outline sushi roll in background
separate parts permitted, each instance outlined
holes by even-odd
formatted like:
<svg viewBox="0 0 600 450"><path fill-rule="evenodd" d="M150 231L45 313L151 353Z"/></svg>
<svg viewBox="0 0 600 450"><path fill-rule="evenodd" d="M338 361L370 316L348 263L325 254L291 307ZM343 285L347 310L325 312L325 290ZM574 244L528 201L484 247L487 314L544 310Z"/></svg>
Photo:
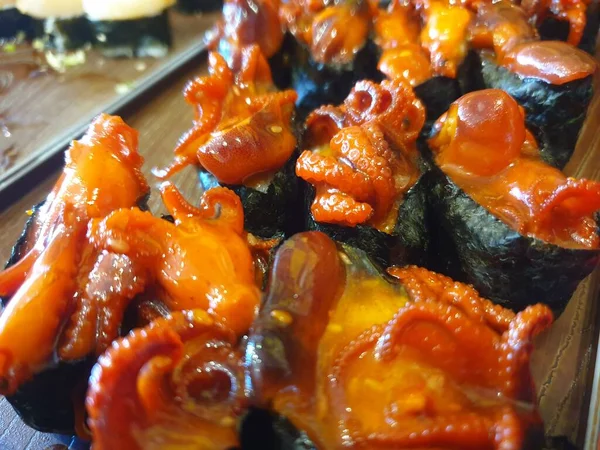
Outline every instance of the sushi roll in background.
<svg viewBox="0 0 600 450"><path fill-rule="evenodd" d="M176 7L177 10L185 14L194 14L204 12L208 12L217 11L221 8L223 4L223 0L177 0Z"/></svg>
<svg viewBox="0 0 600 450"><path fill-rule="evenodd" d="M485 4L480 7L472 29L472 46L479 51L473 53L478 62L474 65L480 67L471 78L467 91L473 91L488 88L502 89L514 98L525 108L527 125L539 142L544 160L555 167L563 168L569 160L574 150L594 92L594 74L598 69L598 64L589 54L565 42L557 41L540 41L537 30L530 25L522 9L507 2L500 2L492 4Z"/></svg>
<svg viewBox="0 0 600 450"><path fill-rule="evenodd" d="M338 104L342 102L357 81L364 79L379 81L382 77L377 68L377 47L371 38L372 31L373 9L368 0L346 0L305 2L301 0L291 0L280 5L280 17L287 31L294 39L294 47L291 58L292 62L292 87L298 94L298 106L300 117L305 117L310 111L324 104Z"/></svg>
<svg viewBox="0 0 600 450"><path fill-rule="evenodd" d="M31 17L33 22L33 38L42 40L44 48L61 53L83 48L91 43L91 32L87 18L85 17L81 0L16 0L16 6L20 12Z"/></svg>
<svg viewBox="0 0 600 450"><path fill-rule="evenodd" d="M125 2L118 0L83 0L83 8L89 19L92 31L94 44L106 57L150 57L159 58L167 55L172 43L171 30L167 10L175 4L175 0L129 0Z"/></svg>
<svg viewBox="0 0 600 450"><path fill-rule="evenodd" d="M335 240L363 250L384 267L394 264L423 263L428 245L428 233L425 225L426 189L415 144L425 120L425 110L408 84L400 80L386 80L379 84L364 80L358 83L341 106L323 106L309 115L305 123L304 150L296 165L296 174L309 185L306 191L306 229L323 231Z"/></svg>
<svg viewBox="0 0 600 450"><path fill-rule="evenodd" d="M244 210L245 230L264 239L281 237L301 221L294 218L296 214L300 217L300 208L295 207L297 200L297 179L294 174L294 167L297 156L297 140L294 118L296 94L293 90L278 91L274 85L268 64L259 47L255 46L244 48L231 69L222 56L215 52L209 55L209 76L200 77L188 83L184 91L185 100L196 109L196 117L192 128L182 136L175 150L175 161L166 169L154 173L161 178L167 178L188 165L197 165L201 187L205 190L222 185L232 190L240 197Z"/></svg>
<svg viewBox="0 0 600 450"><path fill-rule="evenodd" d="M375 41L381 52L378 68L388 79L403 79L412 85L416 95L425 105L428 124L434 122L461 94L460 78L467 76L468 65L464 63L468 49L467 34L471 13L465 8L457 6L442 6L438 3L436 8L430 7L428 13L421 14L413 5L393 1L387 9L379 9L374 23ZM437 16L443 14L447 15L449 20L438 20ZM422 27L422 15L427 19Z"/></svg>
<svg viewBox="0 0 600 450"><path fill-rule="evenodd" d="M18 37L21 32L25 36L29 35L31 22L30 18L20 13L16 6L16 0L0 0L0 42L14 39Z"/></svg>
<svg viewBox="0 0 600 450"><path fill-rule="evenodd" d="M442 237L434 246L442 251L435 258L462 270L461 279L471 284L483 295L513 310L520 310L542 299L558 314L562 311L580 282L597 266L600 256L600 239L596 214L600 207L600 182L568 178L557 169L543 162L532 134L526 129L523 110L508 94L500 90L491 89L470 93L460 98L434 126L434 135L428 142L432 162L430 204Z"/></svg>

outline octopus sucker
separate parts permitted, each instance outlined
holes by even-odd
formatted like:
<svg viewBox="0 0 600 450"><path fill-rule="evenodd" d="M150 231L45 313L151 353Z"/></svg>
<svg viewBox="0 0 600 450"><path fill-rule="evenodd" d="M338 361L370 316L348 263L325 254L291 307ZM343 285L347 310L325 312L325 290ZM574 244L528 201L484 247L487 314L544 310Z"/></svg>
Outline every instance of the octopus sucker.
<svg viewBox="0 0 600 450"><path fill-rule="evenodd" d="M543 425L535 407L536 400L529 369L533 338L548 327L553 319L551 311L543 305L533 306L516 315L482 298L470 287L419 267L392 268L389 272L398 279L390 278L366 262L364 252L339 244L337 258L346 276L337 276L326 236L316 231L294 235L278 249L263 308L248 338L246 364L257 404L275 410L308 436L317 449L358 448L367 450L401 448L516 450L526 445L528 437L541 431ZM326 265L321 271L329 282L321 283L313 275L315 260ZM312 288L304 290L296 283L302 279ZM287 280L285 286L273 280Z"/></svg>
<svg viewBox="0 0 600 450"><path fill-rule="evenodd" d="M240 354L234 349L235 334L212 319L203 311L182 311L164 319L158 319L145 328L135 330L126 337L116 341L99 360L92 373L87 399L88 421L93 437L93 450L121 448L134 449L170 448L219 449L225 450L239 444L235 427L240 415L245 409L243 390L243 373Z"/></svg>

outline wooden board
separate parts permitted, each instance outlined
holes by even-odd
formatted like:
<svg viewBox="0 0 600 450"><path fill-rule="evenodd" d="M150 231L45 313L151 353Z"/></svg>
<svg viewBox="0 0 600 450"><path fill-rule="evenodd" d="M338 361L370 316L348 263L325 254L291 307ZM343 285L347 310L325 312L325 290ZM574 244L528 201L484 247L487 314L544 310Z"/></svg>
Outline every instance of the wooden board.
<svg viewBox="0 0 600 450"><path fill-rule="evenodd" d="M541 412L549 434L555 436L567 436L581 448L584 442L590 398L600 325L599 309L596 305L600 283L600 273L596 270L580 287L564 313L551 329L537 340L532 362L532 369L539 394ZM192 118L192 110L183 101L181 90L188 79L205 71L204 63L200 61L169 81L164 89L151 98L145 98L124 114L125 120L140 131L140 151L146 160L144 171L152 184L156 185L156 179L150 175L151 167L164 166L172 157L171 151L180 135L189 128ZM600 179L600 134L597 130L600 122L600 93L598 89L585 126L573 158L566 169L569 175ZM0 248L0 260L4 261L8 258L11 246L19 235L27 218L25 211L32 205L44 199L59 173L60 168L56 167L37 186L0 214L0 234L2 241ZM192 202L197 202L200 194L193 171L187 170L176 176L174 180ZM28 433L26 442L36 442L40 437L14 419L13 427L19 426L20 433ZM154 192L150 202L151 210L156 213L163 212L160 200ZM5 450L37 449L37 447L3 447L0 435L0 449ZM0 431L2 424L2 406L0 402ZM589 444L585 450L597 450Z"/></svg>
<svg viewBox="0 0 600 450"><path fill-rule="evenodd" d="M203 38L207 29L215 23L218 13L190 16L172 12L170 17L173 33L173 48L165 58L107 59L95 51L87 52L85 63L69 68L63 73L48 68L44 54L36 52L29 44L23 44L10 53L0 51L0 191L37 165L42 163L61 150L65 143L81 134L92 117L101 112L113 112L146 90L153 88L157 82L189 60L200 55L204 47Z"/></svg>

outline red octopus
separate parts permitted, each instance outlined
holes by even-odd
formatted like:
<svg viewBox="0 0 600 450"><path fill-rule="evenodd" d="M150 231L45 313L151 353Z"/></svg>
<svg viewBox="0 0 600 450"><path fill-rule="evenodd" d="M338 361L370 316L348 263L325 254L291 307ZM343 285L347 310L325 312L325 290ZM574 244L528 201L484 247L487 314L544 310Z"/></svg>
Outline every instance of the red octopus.
<svg viewBox="0 0 600 450"><path fill-rule="evenodd" d="M306 142L310 148L302 153L297 161L296 174L316 187L316 195L311 210L316 221L352 226L367 223L389 232L395 224L395 212L403 195L417 181L418 173L414 160L416 139L424 122L424 108L414 95L410 86L399 80L383 82L379 85L369 81L358 82L341 107L325 106L313 112L306 120Z"/></svg>
<svg viewBox="0 0 600 450"><path fill-rule="evenodd" d="M125 257L129 260L139 275L140 290L150 287L158 288L158 295L169 311L201 309L223 322L239 336L248 330L259 306L260 294L255 282L255 270L251 251L243 227L243 211L241 201L234 192L224 188L215 188L205 192L199 209L187 203L172 185L166 183L161 189L164 204L175 219L175 224L153 216L149 213L136 208L116 210L104 219L93 220L89 225L88 238L96 249ZM120 304L119 293L115 292L115 303ZM84 307L83 314L89 308Z"/></svg>
<svg viewBox="0 0 600 450"><path fill-rule="evenodd" d="M265 57L270 58L281 48L284 36L283 29L279 21L278 12L280 5L280 0L225 0L223 8L223 17L209 36L209 48L220 53L229 61L234 61L241 56L240 53L244 47L257 44Z"/></svg>
<svg viewBox="0 0 600 450"><path fill-rule="evenodd" d="M542 304L530 307L517 315L482 298L470 287L424 269L415 267L393 268L388 271L402 283L394 283L364 268L345 249L338 259L335 245L320 232L298 234L286 242L276 254L266 301L249 339L247 360L258 403L272 408L289 419L297 428L305 431L319 449L353 448L369 449L390 448L509 450L527 449L527 438L542 433L529 366L534 337L549 326L553 319L551 311ZM274 350L265 349L268 341Z"/></svg>
<svg viewBox="0 0 600 450"><path fill-rule="evenodd" d="M60 178L30 227L27 244L21 253L25 255L14 265L0 274L0 291L3 296L10 296L10 301L0 317L0 394L13 394L18 386L51 362L55 347L65 322L80 300L80 294L84 291L90 272L99 254L86 243L87 224L90 219L103 216L118 208L133 206L148 193L148 186L141 173L142 158L137 151L137 133L117 117L102 115L93 122L83 139L73 143L66 157L66 166ZM35 318L35 326L31 328L32 318Z"/></svg>
<svg viewBox="0 0 600 450"><path fill-rule="evenodd" d="M369 36L374 9L368 2L363 0L353 1L343 0L334 2L303 0L293 0L283 3L280 9L280 17L282 22L295 38L309 49L312 59L317 63L343 66L352 63L356 54L366 45Z"/></svg>
<svg viewBox="0 0 600 450"><path fill-rule="evenodd" d="M488 89L467 94L456 101L437 123L438 134L429 141L437 164L450 178L478 203L519 233L530 236L568 248L598 248L600 240L594 215L600 208L600 182L568 178L561 171L546 164L540 158L535 141L526 128L523 110L512 97L500 90Z"/></svg>
<svg viewBox="0 0 600 450"><path fill-rule="evenodd" d="M166 178L190 164L197 164L214 175L221 182L227 184L241 184L255 176L274 172L281 168L291 156L296 146L296 142L291 123L296 95L294 91L277 92L273 86L269 66L257 46L243 48L240 66L230 69L221 55L213 52L209 56L209 76L197 78L186 86L184 93L186 101L197 109L193 128L182 137L175 150L175 161L167 169L154 172L159 178Z"/></svg>
<svg viewBox="0 0 600 450"><path fill-rule="evenodd" d="M132 331L127 337L117 340L99 360L92 372L87 399L88 422L93 438L92 450L190 448L201 450L224 450L238 446L236 426L246 407L241 356L235 347L236 335L219 321L212 318L203 310L176 312L167 318L158 319L146 327Z"/></svg>

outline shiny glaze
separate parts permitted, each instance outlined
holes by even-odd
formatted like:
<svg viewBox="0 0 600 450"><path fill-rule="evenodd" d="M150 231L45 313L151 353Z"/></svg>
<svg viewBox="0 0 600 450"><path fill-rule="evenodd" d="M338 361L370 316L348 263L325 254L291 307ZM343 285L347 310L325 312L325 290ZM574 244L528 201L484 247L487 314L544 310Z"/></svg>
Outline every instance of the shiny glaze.
<svg viewBox="0 0 600 450"><path fill-rule="evenodd" d="M545 306L537 305L518 315L480 298L472 288L420 268L391 269L390 273L399 278L404 286L385 278L356 251L345 247L341 252L342 277L332 244L323 234L312 232L295 235L278 250L264 307L250 335L246 361L257 403L270 406L308 434L318 447L326 450L346 448L495 449L522 448L527 430L540 429L540 420L534 408L535 396L528 367L533 337L552 323L552 314Z"/></svg>
<svg viewBox="0 0 600 450"><path fill-rule="evenodd" d="M278 16L278 9L281 3L277 0L225 0L223 7L223 16L209 37L209 48L221 54L230 64L239 57L244 47L252 45L258 45L265 58L271 58L281 47L284 35Z"/></svg>
<svg viewBox="0 0 600 450"><path fill-rule="evenodd" d="M556 85L560 85L592 75L597 69L597 63L591 56L567 43L556 41L540 41L536 30L529 22L525 12L522 8L505 1L501 1L493 4L482 4L478 9L476 19L470 30L472 45L476 48L486 48L493 49L498 63L512 72L524 78L536 78Z"/></svg>
<svg viewBox="0 0 600 450"><path fill-rule="evenodd" d="M529 77L543 80L551 84L560 85L576 80L592 76L598 69L598 64L596 60L583 51L558 41L543 41L528 43L516 46L510 52L506 54L502 61L503 66L523 77Z"/></svg>
<svg viewBox="0 0 600 450"><path fill-rule="evenodd" d="M525 127L523 111L511 97L502 91L490 89L467 94L455 102L436 124L437 135L429 141L437 164L449 177L475 201L519 233L537 238L563 247L593 249L600 245L594 213L600 209L600 183L592 181L569 178L540 159L535 141Z"/></svg>
<svg viewBox="0 0 600 450"><path fill-rule="evenodd" d="M209 76L198 78L188 83L184 91L184 98L196 111L193 127L182 136L175 150L175 160L166 170L155 170L155 175L166 179L188 165L195 164L214 175L220 182L228 184L242 184L250 178L260 175L265 176L280 169L291 156L296 146L291 120L297 95L294 91L277 92L272 81L269 66L257 46L243 48L240 58L232 68L228 67L222 56L214 52L209 55Z"/></svg>
<svg viewBox="0 0 600 450"><path fill-rule="evenodd" d="M258 308L260 296L256 286L253 258L243 228L243 210L239 197L227 188L217 188L206 191L199 209L186 202L172 185L166 184L161 187L164 204L175 219L175 224L135 208L117 210L103 219L93 220L90 224L88 234L90 240L97 249L125 256L131 260L135 268L146 275L149 284L156 284L160 290L160 298L170 311L201 309L223 322L238 335L248 330Z"/></svg>
<svg viewBox="0 0 600 450"><path fill-rule="evenodd" d="M433 70L438 74L452 78L456 77L457 71L468 51L468 27L472 18L472 14L466 7L446 4L440 1L429 2L424 12L425 18L425 24L421 33L421 40L423 47L429 52Z"/></svg>
<svg viewBox="0 0 600 450"><path fill-rule="evenodd" d="M102 115L94 121L83 138L73 143L66 156L66 165L60 178L35 219L20 261L0 274L0 289L2 295L12 297L0 317L0 393L12 394L20 384L51 363L56 344L65 322L81 302L81 295L85 290L89 273L99 255L86 241L87 224L90 219L103 216L118 208L134 206L148 191L148 186L141 174L143 160L137 151L137 133L117 117ZM35 327L28 326L35 317Z"/></svg>
<svg viewBox="0 0 600 450"><path fill-rule="evenodd" d="M87 399L88 422L93 438L92 450L126 449L131 450L173 449L224 450L238 446L236 425L245 408L241 356L235 348L236 335L202 310L176 312L169 317L155 320L147 327L135 330L126 337L115 341L109 350L101 356L92 372Z"/></svg>
<svg viewBox="0 0 600 450"><path fill-rule="evenodd" d="M417 86L433 76L433 70L427 53L420 45L420 30L419 18L413 10L397 2L393 2L388 10L380 10L374 24L377 45L383 50L377 67L388 79L403 79L413 86Z"/></svg>
<svg viewBox="0 0 600 450"><path fill-rule="evenodd" d="M347 0L339 0L334 2L302 0L291 0L282 4L280 8L280 17L287 30L301 43L309 49L312 59L317 63L333 65L346 65L352 63L356 54L365 46L370 33L373 11L368 1L364 0L351 1Z"/></svg>
<svg viewBox="0 0 600 450"><path fill-rule="evenodd" d="M398 208L403 196L418 179L419 173L415 161L416 154L415 143L424 121L424 109L408 85L400 80L383 82L379 85L369 81L360 81L340 107L324 106L315 111L307 118L305 143L310 147L299 156L296 167L296 174L316 187L316 196L310 210L316 221L350 226L365 223L387 232L392 232L396 222Z"/></svg>

